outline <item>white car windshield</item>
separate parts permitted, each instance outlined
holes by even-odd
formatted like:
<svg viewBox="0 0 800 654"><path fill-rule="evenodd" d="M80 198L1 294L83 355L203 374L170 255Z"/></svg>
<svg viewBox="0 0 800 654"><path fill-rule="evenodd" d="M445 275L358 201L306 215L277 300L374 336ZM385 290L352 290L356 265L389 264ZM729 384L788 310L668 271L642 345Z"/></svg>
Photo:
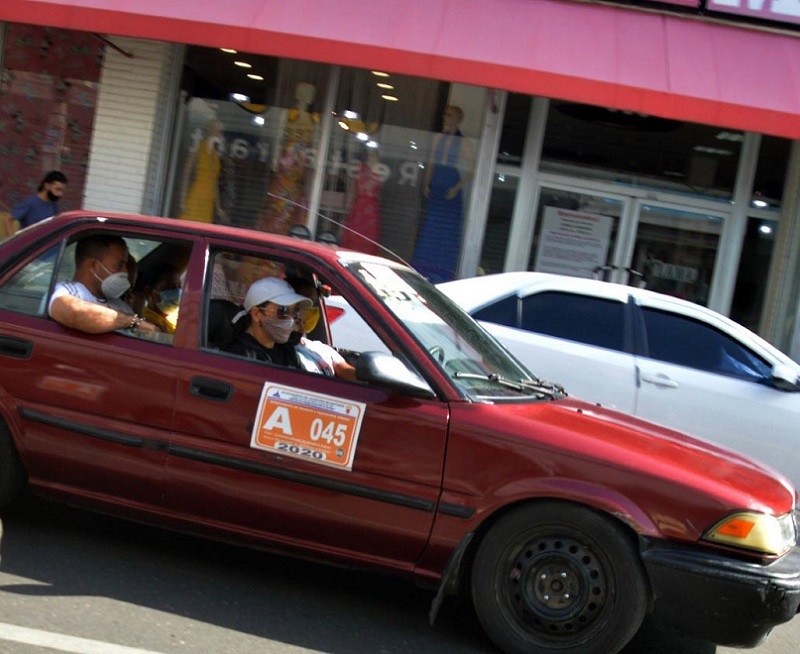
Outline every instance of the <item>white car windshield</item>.
<svg viewBox="0 0 800 654"><path fill-rule="evenodd" d="M468 396L475 399L530 396L552 397L564 392L535 378L466 313L422 277L408 269L378 262L354 261L346 264L349 270L362 280L365 286L405 327L458 387Z"/></svg>

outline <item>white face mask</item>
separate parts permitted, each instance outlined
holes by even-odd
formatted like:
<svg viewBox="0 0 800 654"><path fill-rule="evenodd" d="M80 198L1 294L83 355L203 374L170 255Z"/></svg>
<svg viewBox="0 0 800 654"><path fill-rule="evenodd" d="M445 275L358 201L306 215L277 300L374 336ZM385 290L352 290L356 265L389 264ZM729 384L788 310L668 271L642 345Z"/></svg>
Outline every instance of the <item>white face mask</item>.
<svg viewBox="0 0 800 654"><path fill-rule="evenodd" d="M271 316L263 316L260 325L263 330L278 343L286 343L294 329L295 323L295 319L292 315L284 318L280 318Z"/></svg>
<svg viewBox="0 0 800 654"><path fill-rule="evenodd" d="M109 272L109 276L102 280L95 273L95 277L101 282L101 291L106 299L119 298L130 288L130 282L126 272L112 273L101 263L100 264L105 271Z"/></svg>

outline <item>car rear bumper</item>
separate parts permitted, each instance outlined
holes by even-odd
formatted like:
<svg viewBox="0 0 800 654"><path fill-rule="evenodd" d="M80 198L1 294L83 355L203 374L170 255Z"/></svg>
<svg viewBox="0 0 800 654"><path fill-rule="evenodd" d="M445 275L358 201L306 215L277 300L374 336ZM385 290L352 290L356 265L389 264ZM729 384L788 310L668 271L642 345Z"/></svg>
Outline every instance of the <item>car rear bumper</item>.
<svg viewBox="0 0 800 654"><path fill-rule="evenodd" d="M796 547L778 560L768 564L759 564L690 547L643 539L642 559L650 579L654 599L652 619L663 627L718 644L742 647L753 647L763 640L774 626L789 621L797 612L800 605L800 548Z"/></svg>

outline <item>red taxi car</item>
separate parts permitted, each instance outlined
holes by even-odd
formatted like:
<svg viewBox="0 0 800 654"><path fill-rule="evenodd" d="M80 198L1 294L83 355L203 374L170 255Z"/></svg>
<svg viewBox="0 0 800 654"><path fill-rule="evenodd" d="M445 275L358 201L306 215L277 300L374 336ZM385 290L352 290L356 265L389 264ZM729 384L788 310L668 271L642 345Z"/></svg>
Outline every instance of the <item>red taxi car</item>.
<svg viewBox="0 0 800 654"><path fill-rule="evenodd" d="M797 613L800 602L800 555L796 546L795 492L778 473L710 444L567 396L561 389L534 378L467 315L411 269L389 261L315 243L233 228L149 217L74 212L32 226L0 244L0 503L9 504L25 483L45 496L196 534L403 574L432 588L431 621L448 593L469 592L486 633L506 652L616 653L632 638L647 613L663 625L717 643L751 647ZM251 281L268 276L305 278L339 292L379 335L389 352L347 352L357 371L356 382L238 357L225 351L223 336ZM57 282L72 279L76 241L96 233L121 236L138 263L139 280L166 260L180 271L183 289L174 334L127 329L105 334L88 334L67 328L48 317L47 304ZM329 340L324 319L311 337Z"/></svg>

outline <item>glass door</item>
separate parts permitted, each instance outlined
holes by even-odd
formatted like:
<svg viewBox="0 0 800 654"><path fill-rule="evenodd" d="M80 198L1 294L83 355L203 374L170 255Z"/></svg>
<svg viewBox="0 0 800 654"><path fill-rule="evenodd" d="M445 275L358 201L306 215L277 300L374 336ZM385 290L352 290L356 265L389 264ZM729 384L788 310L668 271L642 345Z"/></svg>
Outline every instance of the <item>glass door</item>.
<svg viewBox="0 0 800 654"><path fill-rule="evenodd" d="M726 215L722 213L691 210L675 205L658 204L640 200L635 203L636 226L631 231L631 238L623 261L628 261L618 268L626 274L619 281L689 300L704 305L711 305L716 272L721 246Z"/></svg>
<svg viewBox="0 0 800 654"><path fill-rule="evenodd" d="M617 258L618 239L623 232L621 228L629 201L626 197L546 184L540 187L536 221L528 259L528 270L590 278L607 279L614 268L613 261Z"/></svg>

